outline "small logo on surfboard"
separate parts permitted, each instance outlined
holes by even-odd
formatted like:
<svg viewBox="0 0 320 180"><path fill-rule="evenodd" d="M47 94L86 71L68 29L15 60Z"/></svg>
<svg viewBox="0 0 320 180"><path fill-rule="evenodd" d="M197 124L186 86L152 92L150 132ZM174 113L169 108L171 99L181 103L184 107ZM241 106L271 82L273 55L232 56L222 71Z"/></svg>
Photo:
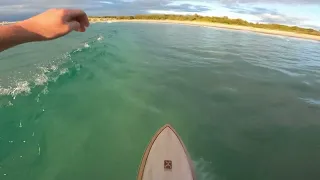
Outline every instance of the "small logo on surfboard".
<svg viewBox="0 0 320 180"><path fill-rule="evenodd" d="M172 170L172 161L170 160L164 160L164 169L167 170Z"/></svg>

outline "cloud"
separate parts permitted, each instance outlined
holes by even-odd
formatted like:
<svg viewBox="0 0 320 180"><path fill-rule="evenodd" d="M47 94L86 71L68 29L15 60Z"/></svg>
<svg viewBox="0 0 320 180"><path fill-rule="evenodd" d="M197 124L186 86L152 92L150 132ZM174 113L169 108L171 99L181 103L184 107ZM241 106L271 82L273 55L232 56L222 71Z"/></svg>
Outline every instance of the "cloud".
<svg viewBox="0 0 320 180"><path fill-rule="evenodd" d="M265 3L272 4L276 3L281 4L293 4L297 5L302 4L311 4L320 5L320 1L318 0L220 0L220 2L227 4L237 4L254 3Z"/></svg>
<svg viewBox="0 0 320 180"><path fill-rule="evenodd" d="M258 7L249 7L251 8L247 7L240 6L238 5L234 6L230 5L232 6L224 6L227 8L231 10L231 12L239 13L244 14L256 15L267 14L277 14L277 15L279 14L277 10L275 9L270 9Z"/></svg>
<svg viewBox="0 0 320 180"><path fill-rule="evenodd" d="M303 18L291 17L283 15L271 14L261 14L259 17L261 18L260 22L265 23L271 23L280 24L295 25L299 25L305 21L306 19Z"/></svg>
<svg viewBox="0 0 320 180"><path fill-rule="evenodd" d="M317 20L310 21L304 17L300 16L295 17L294 13L285 14L284 12L272 7L273 4L282 4L289 7L291 6L287 4L300 5L320 5L320 0L0 0L0 21L14 19L24 19L38 13L50 8L80 8L85 10L90 15L129 15L149 13L160 13L183 14L190 14L195 13L212 16L228 16L232 18L242 18L254 22L280 23L294 25L303 24L305 20L310 25L320 25ZM266 4L269 6L262 6ZM314 16L313 19L317 19ZM317 22L314 24L311 22Z"/></svg>
<svg viewBox="0 0 320 180"><path fill-rule="evenodd" d="M162 10L166 10L182 12L201 12L210 10L212 9L206 6L198 5L183 4L175 5L171 5L169 4L161 8Z"/></svg>
<svg viewBox="0 0 320 180"><path fill-rule="evenodd" d="M99 3L106 4L115 4L113 2L107 1L99 1Z"/></svg>
<svg viewBox="0 0 320 180"><path fill-rule="evenodd" d="M54 0L52 1L46 0L0 0L0 21L8 20L10 21L14 21L18 20L25 19L39 13L51 8L78 8L86 10L89 9L98 9L103 7L101 3L91 3L95 1L89 0Z"/></svg>
<svg viewBox="0 0 320 180"><path fill-rule="evenodd" d="M303 22L309 20L306 18L289 16L281 13L278 10L274 9L270 9L259 7L245 7L238 5L227 5L226 7L228 8L233 12L241 14L246 14L255 16L259 18L260 20L257 22L264 23L273 23L277 24L296 25L301 25Z"/></svg>

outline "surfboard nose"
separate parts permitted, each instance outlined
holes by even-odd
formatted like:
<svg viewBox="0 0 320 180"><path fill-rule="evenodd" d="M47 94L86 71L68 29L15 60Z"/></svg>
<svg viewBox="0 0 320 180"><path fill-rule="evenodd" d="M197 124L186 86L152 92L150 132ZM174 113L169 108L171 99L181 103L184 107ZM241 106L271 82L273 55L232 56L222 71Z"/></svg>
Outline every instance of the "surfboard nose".
<svg viewBox="0 0 320 180"><path fill-rule="evenodd" d="M173 127L169 123L160 128L157 132L152 139L145 152L141 163L138 176L138 180L181 180L179 179L188 180L194 180L195 176L194 169L188 153L180 137Z"/></svg>

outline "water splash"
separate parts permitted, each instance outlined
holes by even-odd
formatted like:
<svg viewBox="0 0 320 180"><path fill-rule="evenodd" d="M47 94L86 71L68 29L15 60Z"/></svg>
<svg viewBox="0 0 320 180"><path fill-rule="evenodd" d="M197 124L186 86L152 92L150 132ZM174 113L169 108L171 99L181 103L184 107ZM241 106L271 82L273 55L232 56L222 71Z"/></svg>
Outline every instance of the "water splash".
<svg viewBox="0 0 320 180"><path fill-rule="evenodd" d="M48 78L49 79L45 74L40 74L42 75L37 75L37 78L35 80L35 85L43 85L48 82Z"/></svg>
<svg viewBox="0 0 320 180"><path fill-rule="evenodd" d="M87 48L91 47L90 46L88 43L84 43L84 47Z"/></svg>
<svg viewBox="0 0 320 180"><path fill-rule="evenodd" d="M55 71L59 68L58 67L57 65L53 65L49 68L53 71Z"/></svg>
<svg viewBox="0 0 320 180"><path fill-rule="evenodd" d="M39 67L38 68L34 75L30 76L33 78L30 80L25 80L17 79L12 82L16 82L7 87L0 86L0 98L3 98L1 104L3 105L0 107L5 107L12 106L14 102L13 101L20 95L27 95L31 94L33 89L38 89L38 87L44 86L42 92L41 90L35 100L40 103L40 98L41 94L49 94L48 85L51 82L55 82L62 76L70 72L70 69L74 69L79 72L83 66L76 61L72 59L72 56L77 56L78 53L82 53L86 49L90 48L91 46L105 38L101 35L98 35L91 38L86 42L79 45L81 46L73 50L53 59L50 64L46 65L35 65Z"/></svg>
<svg viewBox="0 0 320 180"><path fill-rule="evenodd" d="M10 101L8 101L8 106L13 106L13 103Z"/></svg>
<svg viewBox="0 0 320 180"><path fill-rule="evenodd" d="M41 148L39 143L38 146L38 155L41 155Z"/></svg>
<svg viewBox="0 0 320 180"><path fill-rule="evenodd" d="M48 67L43 66L39 66L38 68L40 72L39 74L34 75L34 80L29 82L27 81L17 81L15 85L11 86L5 88L0 86L0 95L4 96L9 95L13 97L15 99L17 95L22 94L29 94L34 86L39 86L43 85L47 83L55 77L55 72L59 70L59 66L63 66L67 61L67 60L71 58L70 54L68 53L62 55L58 62L56 61L57 64L53 65L49 65ZM68 68L62 68L57 76L65 74L68 70Z"/></svg>
<svg viewBox="0 0 320 180"><path fill-rule="evenodd" d="M63 75L69 72L70 71L66 68L64 68L60 70L60 75Z"/></svg>
<svg viewBox="0 0 320 180"><path fill-rule="evenodd" d="M102 41L104 38L104 37L100 35L97 39L98 41Z"/></svg>
<svg viewBox="0 0 320 180"><path fill-rule="evenodd" d="M17 82L15 86L13 87L4 88L0 87L0 95L10 95L15 99L18 94L24 94L22 93L29 94L31 90L31 89L29 85L29 82L25 81L21 81L23 82Z"/></svg>
<svg viewBox="0 0 320 180"><path fill-rule="evenodd" d="M212 163L204 160L205 159L201 157L200 159L193 161L196 172L197 179L202 180L218 180L219 178L218 179L217 175L210 173L213 171L209 169L212 169Z"/></svg>
<svg viewBox="0 0 320 180"><path fill-rule="evenodd" d="M12 96L14 100L19 94L23 94L27 95L31 93L31 89L35 86L41 86L47 84L51 79L47 76L58 70L59 67L58 66L59 64L55 65L51 65L48 67L39 66L38 68L40 72L40 73L34 75L33 78L34 80L29 82L27 81L18 81L14 86L10 86L6 88L4 88L0 86L0 96ZM68 58L68 56L64 55L63 55L62 59ZM10 102L11 104L13 103L11 102Z"/></svg>

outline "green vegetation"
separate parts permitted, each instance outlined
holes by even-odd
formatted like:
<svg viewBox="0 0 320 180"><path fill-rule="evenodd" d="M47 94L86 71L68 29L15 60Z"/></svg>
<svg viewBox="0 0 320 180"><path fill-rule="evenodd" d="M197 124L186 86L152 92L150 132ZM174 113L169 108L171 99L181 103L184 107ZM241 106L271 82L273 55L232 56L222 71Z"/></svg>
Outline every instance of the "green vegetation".
<svg viewBox="0 0 320 180"><path fill-rule="evenodd" d="M226 16L224 17L214 17L200 16L196 14L194 15L177 15L157 14L152 14L148 15L144 15L126 16L101 16L89 17L91 21L96 21L97 19L102 20L157 20L168 20L189 21L206 22L219 23L233 25L237 25L250 27L266 29L292 32L306 34L320 36L320 31L315 30L310 28L303 28L295 26L291 26L276 24L271 24L253 23L240 19L231 19Z"/></svg>

